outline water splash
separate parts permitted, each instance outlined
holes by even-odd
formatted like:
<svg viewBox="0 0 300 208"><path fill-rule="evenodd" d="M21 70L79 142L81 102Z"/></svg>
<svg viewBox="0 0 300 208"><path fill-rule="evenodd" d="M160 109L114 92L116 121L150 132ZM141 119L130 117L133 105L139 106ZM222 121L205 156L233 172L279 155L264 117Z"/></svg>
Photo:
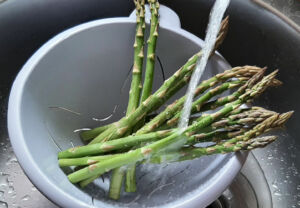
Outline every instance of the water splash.
<svg viewBox="0 0 300 208"><path fill-rule="evenodd" d="M229 0L217 0L213 7L211 13L204 45L202 52L203 52L201 58L198 59L195 70L192 76L186 95L186 100L184 106L182 115L180 119L179 126L182 132L187 128L189 121L194 94L195 90L200 79L204 71L207 64L208 59L214 47L221 24L222 19L226 9L231 1Z"/></svg>

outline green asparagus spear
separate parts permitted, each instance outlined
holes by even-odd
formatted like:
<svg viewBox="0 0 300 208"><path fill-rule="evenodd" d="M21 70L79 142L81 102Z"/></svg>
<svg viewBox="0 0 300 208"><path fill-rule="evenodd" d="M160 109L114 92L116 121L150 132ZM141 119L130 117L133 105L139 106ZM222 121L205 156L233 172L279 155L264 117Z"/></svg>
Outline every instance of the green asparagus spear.
<svg viewBox="0 0 300 208"><path fill-rule="evenodd" d="M136 8L136 33L134 47L134 62L133 66L132 75L131 87L129 93L129 99L128 103L126 116L130 115L131 113L135 111L139 104L141 91L142 87L142 71L144 56L144 44L145 22L145 0L134 0ZM111 179L110 187L109 192L109 197L115 199L119 198L125 171L124 172L124 168L116 168L113 172ZM127 129L128 134L130 134L132 127ZM111 126L112 129L115 126Z"/></svg>
<svg viewBox="0 0 300 208"><path fill-rule="evenodd" d="M181 80L185 77L185 75L193 71L197 60L202 52L200 51L187 61L187 63L176 72L167 80L164 83L154 94L149 97L143 102L142 102L136 110L128 116L123 118L117 122L110 128L103 132L90 142L92 144L113 139L119 138L123 135L140 120L142 119L149 113L155 109L159 108L166 100L169 96L170 92L175 93L172 89ZM229 21L223 21L222 25L227 25ZM223 37L224 33L223 31L220 31L220 36ZM228 28L222 26L221 29Z"/></svg>
<svg viewBox="0 0 300 208"><path fill-rule="evenodd" d="M179 151L169 153L152 157L149 162L152 163L157 163L159 164L164 163L177 162L181 161L190 160L201 157L202 156L206 156L216 154L223 154L232 152L236 152L242 150L252 150L252 149L265 147L266 145L271 143L277 139L277 137L275 136L267 136L263 137L251 139L247 141L240 141L230 146L227 146L223 144L220 144L214 145L210 147L198 148L184 148Z"/></svg>
<svg viewBox="0 0 300 208"><path fill-rule="evenodd" d="M246 83L244 87L247 88L246 93L240 96L238 100L228 104L222 109L210 115L205 115L200 118L197 123L193 124L182 132L178 131L167 137L153 143L129 152L122 154L111 159L106 160L89 166L73 173L68 175L69 180L73 183L76 183L91 177L95 175L101 174L110 170L124 165L129 164L146 159L147 157L151 157L151 155L156 154L165 150L172 145L177 144L179 148L181 145L185 144L186 140L185 135L187 136L198 129L201 129L206 127L216 120L218 120L232 111L248 100L253 98L259 94L267 88L270 83L270 80L273 79L276 73L272 73L272 75L267 76L258 83L253 86L252 88L248 88L252 83L253 79L251 79Z"/></svg>
<svg viewBox="0 0 300 208"><path fill-rule="evenodd" d="M159 131L141 135L133 135L118 139L109 141L103 143L99 143L77 147L71 148L67 150L60 152L59 151L58 158L60 159L69 158L73 158L87 156L95 155L116 150L127 148L137 145L143 142L149 142L161 139L169 135L174 131L171 130L165 130L163 131Z"/></svg>

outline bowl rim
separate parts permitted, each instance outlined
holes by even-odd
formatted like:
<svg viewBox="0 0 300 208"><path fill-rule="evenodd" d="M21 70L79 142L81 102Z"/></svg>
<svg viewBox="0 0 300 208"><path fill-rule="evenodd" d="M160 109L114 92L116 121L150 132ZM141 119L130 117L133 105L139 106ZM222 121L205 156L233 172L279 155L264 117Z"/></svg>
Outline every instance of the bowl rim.
<svg viewBox="0 0 300 208"><path fill-rule="evenodd" d="M39 48L29 59L21 69L14 82L10 93L8 105L8 128L9 136L12 146L20 165L33 184L49 199L56 204L63 207L89 207L93 204L87 204L68 193L61 190L43 174L38 165L34 161L26 145L21 122L21 100L26 82L40 60L52 49L61 42L74 35L85 30L107 24L115 24L126 23L135 24L135 21L127 17L111 18L97 20L81 24L66 30L53 37ZM204 207L208 205L227 188L238 173L246 159L247 154L241 153L235 153L228 161L223 168L222 174L218 174L205 189L194 196L188 198L173 206L182 208L183 207ZM180 28L161 27L189 39L198 44L203 43L201 39L194 35ZM218 52L218 56L222 56Z"/></svg>

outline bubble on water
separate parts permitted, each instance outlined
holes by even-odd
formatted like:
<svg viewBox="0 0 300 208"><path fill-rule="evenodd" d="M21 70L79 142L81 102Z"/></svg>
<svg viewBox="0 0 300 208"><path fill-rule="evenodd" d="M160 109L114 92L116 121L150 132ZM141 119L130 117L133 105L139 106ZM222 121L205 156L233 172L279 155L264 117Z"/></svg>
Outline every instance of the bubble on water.
<svg viewBox="0 0 300 208"><path fill-rule="evenodd" d="M26 195L22 197L21 200L26 201L27 201L31 198L30 197L29 195Z"/></svg>
<svg viewBox="0 0 300 208"><path fill-rule="evenodd" d="M8 208L8 204L6 202L0 201L0 208Z"/></svg>

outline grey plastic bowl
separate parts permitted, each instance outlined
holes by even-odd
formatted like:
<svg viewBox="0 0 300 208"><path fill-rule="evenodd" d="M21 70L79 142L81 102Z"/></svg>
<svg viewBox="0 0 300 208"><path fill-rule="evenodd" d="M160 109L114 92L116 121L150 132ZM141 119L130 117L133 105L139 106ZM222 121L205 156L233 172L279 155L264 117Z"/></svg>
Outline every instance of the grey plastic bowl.
<svg viewBox="0 0 300 208"><path fill-rule="evenodd" d="M138 192L134 194L123 193L120 201L114 202L106 198L109 178L105 177L104 182L100 179L86 189L82 190L69 182L63 170L58 167L57 154L61 150L82 144L78 135L74 130L85 127L94 127L117 120L123 116L126 108L129 82L121 89L132 64L132 47L134 39L135 25L134 18L111 18L85 23L63 32L49 41L36 52L28 61L17 76L12 88L9 101L8 118L8 126L11 142L19 162L29 178L47 197L57 204L63 207L108 207L112 206L125 207L205 207L218 197L231 182L241 168L246 156L241 154L216 155L182 163L165 165L151 165L139 166L137 175ZM201 48L203 41L188 32L181 29L177 16L171 12L161 13L162 22L158 41L157 54L160 58L167 77L174 73L187 59ZM216 54L211 59L202 78L206 78L231 67L220 54ZM163 82L160 70L160 65L156 64L155 86L156 90ZM111 118L103 122L92 118L104 118L110 115L116 104L120 104ZM167 15L174 15L172 24L164 20ZM184 93L183 89L180 94Z"/></svg>

